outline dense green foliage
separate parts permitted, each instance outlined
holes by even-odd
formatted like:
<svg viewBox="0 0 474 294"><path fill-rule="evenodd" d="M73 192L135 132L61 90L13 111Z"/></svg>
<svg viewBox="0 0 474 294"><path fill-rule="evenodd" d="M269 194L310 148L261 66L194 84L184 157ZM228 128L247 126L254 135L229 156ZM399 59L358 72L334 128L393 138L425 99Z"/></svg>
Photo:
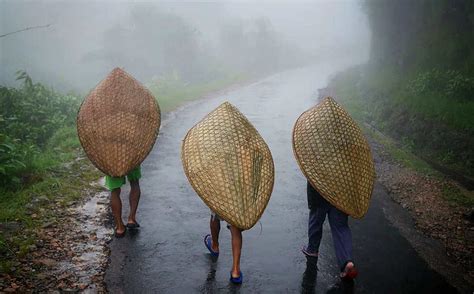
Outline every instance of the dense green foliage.
<svg viewBox="0 0 474 294"><path fill-rule="evenodd" d="M21 88L0 87L0 186L13 188L17 186L23 181L28 181L32 173L49 167L55 163L52 157L55 146L48 143L51 139L61 133L68 132L70 136L67 140L76 140L73 145L77 146L77 137L73 131L76 113L81 99L74 96L59 94L39 83L34 83L25 72L20 72L17 79L23 82Z"/></svg>
<svg viewBox="0 0 474 294"><path fill-rule="evenodd" d="M474 2L463 0L408 1L368 0L365 5L372 31L372 40L371 59L367 65L359 66L338 75L330 85L342 101L359 119L369 123L395 138L418 155L441 163L467 175L474 176Z"/></svg>

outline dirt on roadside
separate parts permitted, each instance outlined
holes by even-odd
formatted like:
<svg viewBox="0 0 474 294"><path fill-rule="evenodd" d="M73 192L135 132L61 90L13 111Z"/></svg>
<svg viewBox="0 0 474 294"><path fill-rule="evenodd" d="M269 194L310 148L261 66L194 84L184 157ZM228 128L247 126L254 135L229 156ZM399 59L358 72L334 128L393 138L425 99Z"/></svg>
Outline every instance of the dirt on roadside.
<svg viewBox="0 0 474 294"><path fill-rule="evenodd" d="M89 290L95 293L102 293L106 292L104 281L104 271L107 264L108 251L106 243L111 240L112 230L107 223L108 215L107 210L109 198L107 193L102 192L90 194L81 201L70 203L71 207L67 208L57 202L50 202L47 208L55 211L55 222L45 222L36 232L28 231L23 232L34 237L34 243L29 246L27 255L19 257L12 252L11 267L9 273L0 273L0 293L28 293L32 292L51 293L74 292ZM25 228L0 223L0 230L7 238L21 232Z"/></svg>
<svg viewBox="0 0 474 294"><path fill-rule="evenodd" d="M393 200L400 204L403 208L407 209L414 220L417 228L430 237L440 240L446 249L446 255L462 267L470 281L474 281L474 222L468 219L472 209L455 204L444 199L442 194L443 186L458 184L449 179L421 174L396 162L384 148L381 144L371 140L372 149L383 159L377 164L378 180L385 186Z"/></svg>

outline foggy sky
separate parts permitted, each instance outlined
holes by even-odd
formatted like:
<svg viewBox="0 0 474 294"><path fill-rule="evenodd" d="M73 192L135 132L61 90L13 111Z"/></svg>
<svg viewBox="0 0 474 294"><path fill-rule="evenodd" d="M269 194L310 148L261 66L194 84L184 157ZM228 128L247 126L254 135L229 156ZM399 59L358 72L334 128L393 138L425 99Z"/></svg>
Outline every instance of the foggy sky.
<svg viewBox="0 0 474 294"><path fill-rule="evenodd" d="M195 30L205 54L219 55L222 50L218 41L220 29L230 23L239 24L246 30L251 30L254 19L265 19L277 34L291 46L309 56L316 61L320 58L351 58L354 63L362 63L368 58L370 38L367 20L358 1L277 2L273 1L232 2L222 1L214 3L187 2L88 1L4 1L0 1L0 34L6 33L32 26L51 24L48 28L27 31L0 38L0 84L5 85L14 85L15 71L26 70L34 80L44 82L60 90L86 92L102 78L115 66L122 66L123 60L116 59L116 64L106 63L89 57L94 56L116 37L113 28L134 29L131 13L136 7L153 7L162 12L177 15ZM130 72L145 81L152 78L149 71L140 72L140 63ZM143 56L138 62L146 63L152 56ZM120 40L117 36L117 46L114 50L121 51ZM123 50L130 50L130 44L124 44Z"/></svg>

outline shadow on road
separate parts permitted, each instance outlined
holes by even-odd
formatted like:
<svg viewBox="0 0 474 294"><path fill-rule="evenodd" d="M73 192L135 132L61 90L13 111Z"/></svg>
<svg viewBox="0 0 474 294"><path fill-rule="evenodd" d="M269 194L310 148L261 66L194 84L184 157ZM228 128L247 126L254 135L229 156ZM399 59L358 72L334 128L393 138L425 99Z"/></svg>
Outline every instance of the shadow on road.
<svg viewBox="0 0 474 294"><path fill-rule="evenodd" d="M301 293L315 293L316 286L317 280L317 272L318 270L317 265L317 261L318 259L314 257L308 257L306 263L306 268L303 274L301 289Z"/></svg>
<svg viewBox="0 0 474 294"><path fill-rule="evenodd" d="M301 287L301 293L304 294L316 293L317 277L318 270L317 263L318 259L314 257L307 257L306 264L306 268L303 274L302 282ZM349 294L354 293L355 285L354 281L347 281L339 280L338 282L328 289L326 293L342 293Z"/></svg>

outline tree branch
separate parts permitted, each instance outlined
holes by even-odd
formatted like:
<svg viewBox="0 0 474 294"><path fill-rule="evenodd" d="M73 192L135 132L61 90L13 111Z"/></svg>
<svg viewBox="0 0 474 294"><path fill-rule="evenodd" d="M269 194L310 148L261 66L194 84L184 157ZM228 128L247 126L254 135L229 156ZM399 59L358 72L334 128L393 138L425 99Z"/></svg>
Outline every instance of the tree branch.
<svg viewBox="0 0 474 294"><path fill-rule="evenodd" d="M25 28L17 31L11 32L1 35L0 34L0 38L13 34L29 30L43 28L49 27L52 24L46 24L48 25L44 25L29 27Z"/></svg>

